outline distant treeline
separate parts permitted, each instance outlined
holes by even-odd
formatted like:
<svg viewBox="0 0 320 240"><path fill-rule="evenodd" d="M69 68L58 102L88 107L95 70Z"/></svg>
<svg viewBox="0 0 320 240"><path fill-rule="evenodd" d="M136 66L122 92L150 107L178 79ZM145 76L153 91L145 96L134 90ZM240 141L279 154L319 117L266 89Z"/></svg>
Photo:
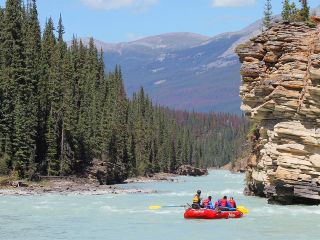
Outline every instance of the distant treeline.
<svg viewBox="0 0 320 240"><path fill-rule="evenodd" d="M200 167L220 167L234 161L241 156L247 146L247 135L250 125L247 119L230 113L211 113L209 114L192 112L192 113L184 111L173 111L166 108L166 112L172 117L181 125L185 127L193 136L193 144L196 150L195 157L189 162Z"/></svg>
<svg viewBox="0 0 320 240"><path fill-rule="evenodd" d="M69 48L63 38L64 32L61 16L56 30L50 17L46 23L43 34L41 34L35 0L23 5L21 0L7 0L5 8L0 10L0 174L14 174L22 178L31 178L38 174L54 176L63 175L83 175L94 158L106 160L110 182L121 181L129 176L144 175L156 172L173 172L182 164L192 164L198 166L220 166L234 159L240 150L244 141L247 124L243 118L226 114L202 114L170 111L159 106L154 106L142 89L129 100L126 95L120 67L116 67L113 73L105 73L103 53L97 50L92 39L87 47L74 38Z"/></svg>

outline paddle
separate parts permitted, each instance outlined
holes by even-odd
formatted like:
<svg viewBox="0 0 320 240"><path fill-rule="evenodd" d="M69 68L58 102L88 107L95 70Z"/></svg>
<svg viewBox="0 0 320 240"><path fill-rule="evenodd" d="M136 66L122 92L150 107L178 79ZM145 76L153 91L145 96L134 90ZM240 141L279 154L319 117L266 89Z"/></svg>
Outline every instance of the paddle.
<svg viewBox="0 0 320 240"><path fill-rule="evenodd" d="M242 206L238 206L237 209L239 211L243 213L244 214L248 214L249 212L249 211L246 207Z"/></svg>
<svg viewBox="0 0 320 240"><path fill-rule="evenodd" d="M151 205L153 206L149 206L150 211L151 210L155 210L163 208L174 208L185 207L185 205L176 205L178 206L171 205L165 206L155 205Z"/></svg>

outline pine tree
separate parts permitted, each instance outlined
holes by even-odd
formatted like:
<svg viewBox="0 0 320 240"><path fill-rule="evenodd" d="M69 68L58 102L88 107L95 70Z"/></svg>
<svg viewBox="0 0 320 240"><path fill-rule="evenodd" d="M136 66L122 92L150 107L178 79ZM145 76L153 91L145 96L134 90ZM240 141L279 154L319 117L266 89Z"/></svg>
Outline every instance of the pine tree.
<svg viewBox="0 0 320 240"><path fill-rule="evenodd" d="M103 110L103 104L105 103L107 95L107 83L105 74L104 69L105 68L104 63L104 56L103 51L101 48L99 55L97 70L98 75L97 78L95 89L95 113L95 128L93 129L95 138L96 150L96 155L102 156L101 155L103 152L102 143L104 142L103 135L103 113L102 108Z"/></svg>
<svg viewBox="0 0 320 240"><path fill-rule="evenodd" d="M303 20L306 21L309 19L310 11L310 7L308 5L308 1L306 0L299 0L300 4L301 2L302 7L300 11L300 13L302 17Z"/></svg>
<svg viewBox="0 0 320 240"><path fill-rule="evenodd" d="M127 165L128 167L128 176L135 176L136 164L136 151L135 146L136 148L135 135L134 127L135 117L134 106L134 102L136 98L136 95L134 94L131 102L129 102L128 107L128 122L127 120L128 128L128 136L127 145L128 161Z"/></svg>
<svg viewBox="0 0 320 240"><path fill-rule="evenodd" d="M88 62L87 82L86 89L87 95L86 93L88 104L88 109L86 117L87 121L91 123L88 132L89 145L92 146L95 150L98 148L99 142L98 143L99 138L97 138L98 134L99 111L100 97L100 76L99 67L100 69L98 58L98 52L94 44L93 38L91 38L89 42L87 61ZM95 152L91 153L95 156L96 154Z"/></svg>
<svg viewBox="0 0 320 240"><path fill-rule="evenodd" d="M72 169L75 163L74 154L73 143L74 145L73 133L75 122L75 118L74 91L74 83L72 82L72 78L74 73L72 65L72 61L71 52L67 51L64 57L61 74L62 80L62 95L61 112L60 147L60 175L67 175L72 173Z"/></svg>
<svg viewBox="0 0 320 240"><path fill-rule="evenodd" d="M83 66L85 59L85 51L82 42L78 43L77 39L74 36L70 50L71 65L73 65L68 69L72 69L72 77L70 78L68 83L71 84L67 92L72 96L68 96L66 100L68 107L67 115L65 119L66 128L70 131L68 139L69 151L70 155L70 167L73 172L78 174L83 172L83 168L86 157L86 150L84 146L84 143L82 131L83 131L80 124L80 117L82 113L83 87L83 80L84 78L83 71L84 73Z"/></svg>
<svg viewBox="0 0 320 240"><path fill-rule="evenodd" d="M290 21L301 21L301 17L299 16L297 8L295 3L293 1L290 6L289 22Z"/></svg>
<svg viewBox="0 0 320 240"><path fill-rule="evenodd" d="M35 0L33 0L28 8L26 25L25 26L25 44L26 48L25 53L26 75L26 84L24 88L27 92L28 98L29 99L25 102L26 106L25 108L28 116L25 123L28 127L29 135L27 138L26 143L28 144L27 148L29 149L30 158L29 167L30 172L27 173L31 179L33 175L37 170L36 153L38 144L37 140L38 120L38 111L39 113L38 103L40 75L41 38L40 27L38 19L38 14Z"/></svg>
<svg viewBox="0 0 320 240"><path fill-rule="evenodd" d="M4 53L3 55L4 49L4 45L3 47L4 39L4 35L3 37L4 31L3 32L4 26L4 8L3 10L0 6L0 153L3 153L5 150L5 142L4 122L3 110L4 92L4 73L3 75L5 66L4 63Z"/></svg>
<svg viewBox="0 0 320 240"><path fill-rule="evenodd" d="M50 106L49 95L50 91L49 84L51 78L52 66L52 59L56 43L56 39L54 33L54 27L53 22L50 17L46 23L42 39L41 47L40 68L40 78L38 88L39 93L38 96L38 118L37 139L37 143L36 162L40 163L40 167L39 171L43 174L47 174L48 166L48 160L47 156L48 152L48 143L47 139L48 131L48 123L52 123L52 119L49 119L50 111Z"/></svg>
<svg viewBox="0 0 320 240"><path fill-rule="evenodd" d="M89 101L87 101L86 91L87 87L87 53L88 51L80 39L79 44L74 38L72 49L71 47L73 60L74 72L75 72L73 77L74 87L74 103L76 107L75 119L74 136L74 147L75 159L77 159L77 164L74 166L77 173L82 173L84 169L87 165L90 158L90 153L89 149L87 136L88 132L88 124L86 121L87 114Z"/></svg>
<svg viewBox="0 0 320 240"><path fill-rule="evenodd" d="M113 166L115 167L116 175L123 171L126 167L127 161L127 155L126 151L127 141L127 129L126 125L127 119L127 103L125 91L123 81L121 67L116 67L114 75L115 96L115 101L116 99L113 117L113 128L112 139L114 139L115 146L112 146L116 150L116 154L112 156L113 160L117 163ZM121 179L121 176L115 176L120 179ZM109 144L110 147L113 144ZM125 175L127 173L124 171Z"/></svg>
<svg viewBox="0 0 320 240"><path fill-rule="evenodd" d="M60 103L57 105L56 122L57 129L56 133L58 145L57 146L57 160L55 160L55 172L61 175L67 175L71 173L75 163L74 134L76 122L76 112L77 110L75 100L76 82L73 82L73 77L75 73L73 62L73 50L68 50L66 44L63 39L64 31L61 14L60 15L58 25L58 37L57 41L58 61L59 68L57 70L61 71L59 77L56 82L57 86L55 91L60 91L60 94L56 96L58 100L55 101Z"/></svg>
<svg viewBox="0 0 320 240"><path fill-rule="evenodd" d="M3 83L4 92L3 111L3 118L4 142L5 152L12 158L14 167L18 172L19 176L24 176L24 171L27 167L27 163L29 159L26 143L28 133L23 132L28 129L26 125L27 115L27 110L25 104L28 99L26 86L25 65L25 52L23 28L23 23L25 19L23 19L24 14L22 9L21 2L16 0L8 0L6 3L6 7L4 17L3 42L3 56L4 60Z"/></svg>
<svg viewBox="0 0 320 240"><path fill-rule="evenodd" d="M271 0L266 0L265 3L264 15L264 19L263 23L264 27L268 29L271 25L272 19L272 9Z"/></svg>
<svg viewBox="0 0 320 240"><path fill-rule="evenodd" d="M60 175L61 165L61 154L63 151L61 143L64 141L63 122L63 86L64 84L62 76L64 59L66 52L67 48L65 43L63 40L64 28L63 28L61 16L60 17L58 27L58 39L53 52L51 61L51 65L50 78L48 82L49 93L48 96L49 104L50 108L48 121L46 138L48 145L48 152L47 156L48 166L49 175Z"/></svg>
<svg viewBox="0 0 320 240"><path fill-rule="evenodd" d="M291 4L289 0L284 0L283 4L282 17L284 21L299 21L303 20L302 14L303 10L298 11L295 3L293 1ZM309 11L308 9L307 13L309 16ZM305 15L306 13L306 12L304 13ZM306 8L305 10L307 10Z"/></svg>
<svg viewBox="0 0 320 240"><path fill-rule="evenodd" d="M288 0L284 0L283 3L282 11L281 16L282 14L282 18L284 21L288 21L290 20L291 8L290 1Z"/></svg>

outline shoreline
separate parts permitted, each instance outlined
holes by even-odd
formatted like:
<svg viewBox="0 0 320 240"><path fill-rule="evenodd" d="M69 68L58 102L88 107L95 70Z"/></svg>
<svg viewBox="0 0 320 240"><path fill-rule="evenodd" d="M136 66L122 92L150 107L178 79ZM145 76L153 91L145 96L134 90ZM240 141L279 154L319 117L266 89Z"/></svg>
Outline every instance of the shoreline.
<svg viewBox="0 0 320 240"><path fill-rule="evenodd" d="M143 189L132 186L132 188L125 188L121 187L122 185L138 183L165 182L175 183L180 181L177 179L178 175L162 173L160 173L150 177L140 177L130 178L126 180L123 184L111 185L99 185L99 183L91 182L87 179L82 178L78 178L71 180L58 179L56 180L49 180L37 182L22 182L22 186L0 186L0 196L30 196L53 195L98 195L121 194L148 194L159 193L153 189Z"/></svg>
<svg viewBox="0 0 320 240"><path fill-rule="evenodd" d="M124 189L116 187L109 186L99 187L94 187L90 186L86 189L60 189L62 188L56 189L45 189L47 188L41 189L31 190L30 188L0 189L0 197L3 196L35 196L58 195L63 196L74 195L109 195L114 194L112 195L123 194L148 194L157 193L157 190L147 190L134 188L132 189Z"/></svg>
<svg viewBox="0 0 320 240"><path fill-rule="evenodd" d="M142 183L159 182L177 182L181 181L177 179L177 177L181 177L181 175L179 175L171 173L158 173L151 177L137 177L129 178L123 182L125 183L123 184L138 183Z"/></svg>

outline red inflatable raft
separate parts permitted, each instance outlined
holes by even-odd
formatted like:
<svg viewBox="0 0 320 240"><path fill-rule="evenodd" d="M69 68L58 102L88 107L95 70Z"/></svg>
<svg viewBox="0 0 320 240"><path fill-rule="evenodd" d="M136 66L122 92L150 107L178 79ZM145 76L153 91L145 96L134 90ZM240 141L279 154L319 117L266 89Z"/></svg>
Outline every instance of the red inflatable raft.
<svg viewBox="0 0 320 240"><path fill-rule="evenodd" d="M189 219L220 219L237 218L241 218L243 215L243 213L237 210L235 211L228 211L216 212L215 210L205 209L200 209L198 210L190 208L186 210L184 214L184 218Z"/></svg>

